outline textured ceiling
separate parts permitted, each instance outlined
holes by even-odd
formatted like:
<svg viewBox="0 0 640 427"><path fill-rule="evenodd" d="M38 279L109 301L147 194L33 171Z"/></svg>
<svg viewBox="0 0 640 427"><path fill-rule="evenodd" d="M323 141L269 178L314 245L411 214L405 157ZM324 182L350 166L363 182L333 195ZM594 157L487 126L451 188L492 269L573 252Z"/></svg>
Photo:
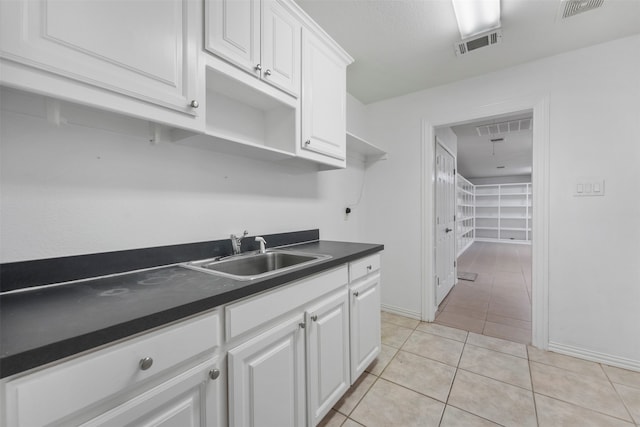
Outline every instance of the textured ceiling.
<svg viewBox="0 0 640 427"><path fill-rule="evenodd" d="M470 179L474 178L519 175L530 175L532 171L532 140L533 134L531 129L488 136L479 136L476 130L476 126L494 123L500 123L521 118L532 117L532 112L502 116L485 119L475 122L451 127L457 138L457 162L458 172L466 178ZM491 138L504 138L503 142L492 143ZM498 166L504 166L504 168L497 169Z"/></svg>
<svg viewBox="0 0 640 427"><path fill-rule="evenodd" d="M348 67L347 80L348 92L366 104L486 73L533 60L635 34L640 33L640 0L604 0L603 7L562 20L557 18L560 0L501 0L503 40L500 44L474 51L462 57L456 57L453 45L460 37L450 0L297 0L299 5L354 57L355 63Z"/></svg>

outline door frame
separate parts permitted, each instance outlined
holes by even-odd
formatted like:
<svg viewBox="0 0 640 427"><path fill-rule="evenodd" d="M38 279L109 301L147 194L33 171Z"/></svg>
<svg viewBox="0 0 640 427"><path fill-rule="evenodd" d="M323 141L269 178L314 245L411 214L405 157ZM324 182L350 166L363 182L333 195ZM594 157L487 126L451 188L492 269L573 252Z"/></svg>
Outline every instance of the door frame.
<svg viewBox="0 0 640 427"><path fill-rule="evenodd" d="M439 145L442 149L452 156L454 164L454 202L457 198L457 180L456 176L457 166L457 155L452 152L450 148L446 146L438 136L434 132L435 138L434 149L433 176L434 174L433 193L434 204L433 208L434 216L433 231L434 235L433 240L434 255L433 260L434 264L433 268L434 278L437 274L437 253L436 249L437 245L437 225L435 222L435 214L438 202L436 196L436 174L435 153ZM457 229L454 223L453 229L454 233L454 259L456 258L457 250ZM457 283L457 267L454 267L454 272L453 285L449 292L450 292ZM434 301L437 301L437 288L434 281ZM454 215L456 215L457 203L454 203Z"/></svg>
<svg viewBox="0 0 640 427"><path fill-rule="evenodd" d="M421 260L422 320L432 322L435 318L437 307L435 303L435 183L435 128L449 125L475 121L483 118L526 111L533 111L532 183L532 194L535 201L533 205L532 234L532 346L547 350L549 340L549 308L548 304L549 282L549 230L550 180L549 95L539 96L526 96L474 107L470 106L437 113L428 119L422 119L421 164Z"/></svg>

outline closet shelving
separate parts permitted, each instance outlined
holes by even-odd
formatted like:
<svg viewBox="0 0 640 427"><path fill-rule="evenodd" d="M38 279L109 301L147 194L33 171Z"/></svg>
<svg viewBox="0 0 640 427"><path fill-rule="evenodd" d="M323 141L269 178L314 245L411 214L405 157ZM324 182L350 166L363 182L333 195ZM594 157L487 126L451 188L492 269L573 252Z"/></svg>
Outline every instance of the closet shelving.
<svg viewBox="0 0 640 427"><path fill-rule="evenodd" d="M475 200L474 185L458 173L456 176L456 192L457 196L456 223L457 251L457 256L459 256L474 242L475 218Z"/></svg>
<svg viewBox="0 0 640 427"><path fill-rule="evenodd" d="M474 241L482 241L527 244L531 244L532 202L532 190L531 183L521 183L474 185L461 175L457 173L456 180L456 222L457 256L461 255Z"/></svg>
<svg viewBox="0 0 640 427"><path fill-rule="evenodd" d="M479 241L486 241L530 244L531 240L532 196L530 183L516 183L509 184L475 185L475 239Z"/></svg>

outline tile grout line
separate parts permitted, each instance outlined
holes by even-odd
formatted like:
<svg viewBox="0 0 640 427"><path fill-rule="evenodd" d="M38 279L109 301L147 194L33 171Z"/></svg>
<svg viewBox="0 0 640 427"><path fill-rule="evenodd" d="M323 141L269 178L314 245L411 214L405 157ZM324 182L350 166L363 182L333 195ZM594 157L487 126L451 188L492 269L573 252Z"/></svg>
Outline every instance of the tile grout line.
<svg viewBox="0 0 640 427"><path fill-rule="evenodd" d="M529 357L529 347L525 345L525 349L527 356L527 362L529 373L531 384L532 399L534 407L534 411L536 418L536 425L540 426L539 420L537 404L535 395L536 395L533 378L531 366L531 361Z"/></svg>
<svg viewBox="0 0 640 427"><path fill-rule="evenodd" d="M598 365L603 372L605 376L609 382L617 396L620 401L630 417L632 423L636 425L640 422L640 420L636 420L631 412L629 408L620 394L618 390L613 382L600 362ZM625 384L620 384L623 385Z"/></svg>
<svg viewBox="0 0 640 427"><path fill-rule="evenodd" d="M372 374L371 372L365 370L365 372L375 377L375 379L371 385L367 389L354 406L352 410L347 414L342 414L347 416L347 418L361 425L361 424L351 418L351 414L356 410L359 405L364 399L369 392L379 380L389 381L381 377L384 372L393 361L402 349L406 342L420 324L422 322L418 320L416 325L412 329L405 326L399 325L386 321L388 323L408 329L411 329L412 331L398 348L388 346L396 350L394 354L382 370L379 375ZM345 420L343 424L347 421ZM390 381L389 382L396 384Z"/></svg>
<svg viewBox="0 0 640 427"><path fill-rule="evenodd" d="M461 359L462 359L462 355L466 346L469 335L468 331L463 344L462 350L460 353L454 374L449 389L443 410L438 425L439 426L441 425L447 406L449 403L450 396L457 376L460 363Z"/></svg>

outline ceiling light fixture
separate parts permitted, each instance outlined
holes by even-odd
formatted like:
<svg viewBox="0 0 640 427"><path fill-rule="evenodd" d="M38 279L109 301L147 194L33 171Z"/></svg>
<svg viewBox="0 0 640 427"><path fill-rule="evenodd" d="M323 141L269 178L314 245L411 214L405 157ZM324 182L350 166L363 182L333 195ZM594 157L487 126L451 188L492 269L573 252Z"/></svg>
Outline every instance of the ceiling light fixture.
<svg viewBox="0 0 640 427"><path fill-rule="evenodd" d="M463 39L500 27L500 0L452 0L453 5L460 33Z"/></svg>

